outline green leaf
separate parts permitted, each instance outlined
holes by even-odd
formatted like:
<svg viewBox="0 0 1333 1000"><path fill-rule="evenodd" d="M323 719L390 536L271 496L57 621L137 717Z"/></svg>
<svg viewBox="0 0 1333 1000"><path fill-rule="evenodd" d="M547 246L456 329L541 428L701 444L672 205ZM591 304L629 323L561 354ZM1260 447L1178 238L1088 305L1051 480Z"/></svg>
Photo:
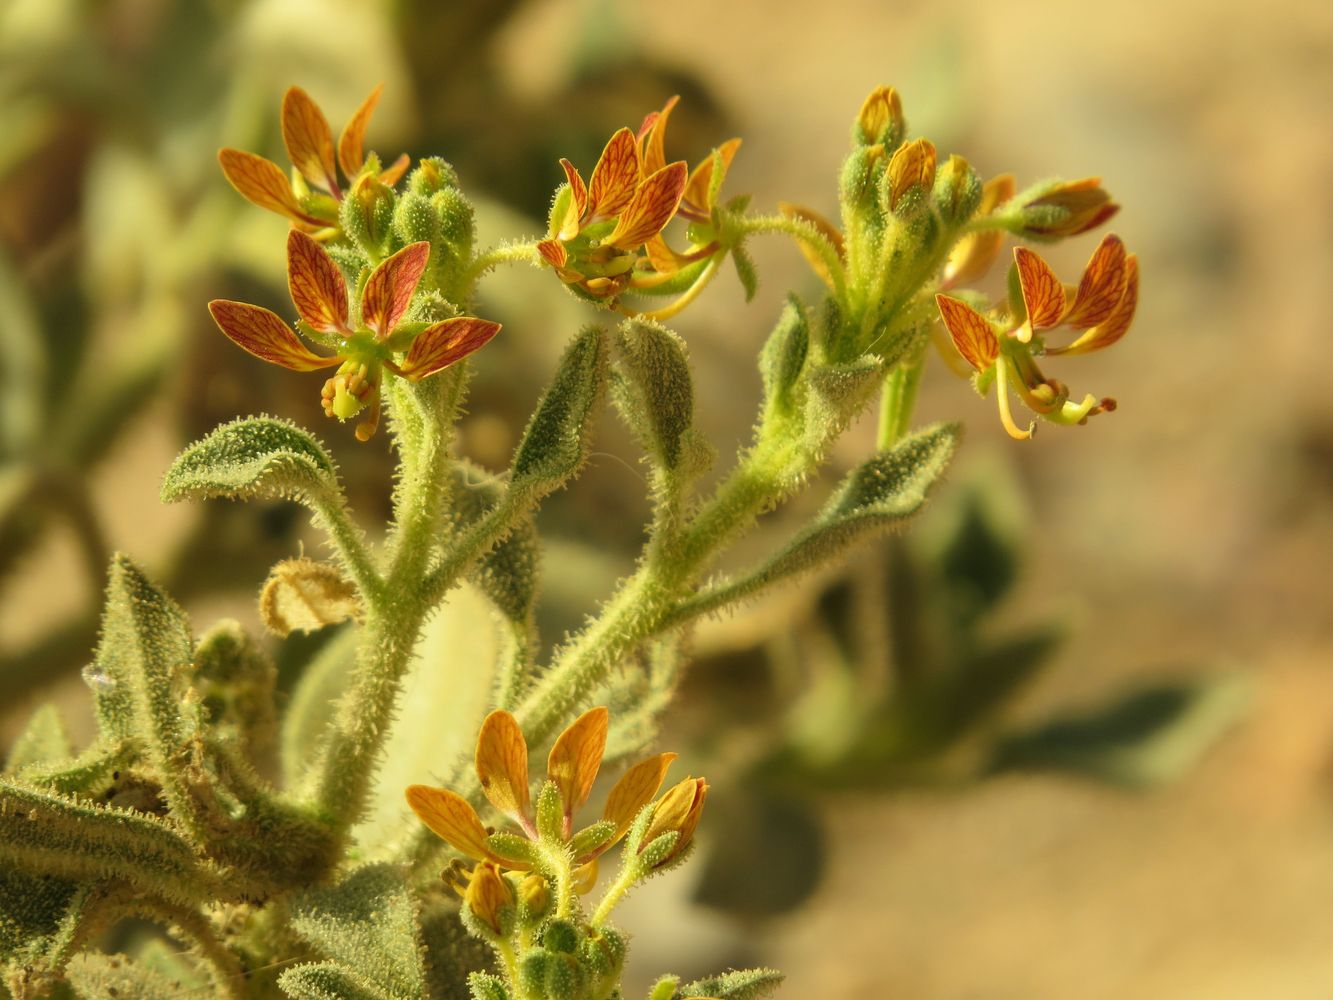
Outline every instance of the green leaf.
<svg viewBox="0 0 1333 1000"><path fill-rule="evenodd" d="M495 605L506 618L528 627L537 597L540 576L541 544L533 519L529 516L520 519L508 535L479 560L468 577ZM461 530L473 524L498 503L503 489L479 467L460 459L454 466L453 508Z"/></svg>
<svg viewBox="0 0 1333 1000"><path fill-rule="evenodd" d="M86 952L75 957L68 967L67 976L80 1000L195 1000L200 994L199 988L191 983L184 983L124 955L110 955L93 952Z"/></svg>
<svg viewBox="0 0 1333 1000"><path fill-rule="evenodd" d="M54 764L69 758L73 752L58 710L54 704L47 703L38 708L11 747L4 769L4 773L13 773L30 765Z"/></svg>
<svg viewBox="0 0 1333 1000"><path fill-rule="evenodd" d="M1237 722L1249 703L1249 688L1241 676L1161 684L1132 692L1107 705L1077 714L1072 712L1002 738L995 749L990 768L991 772L1049 770L1071 772L1130 787L1149 787L1171 781L1182 775Z"/></svg>
<svg viewBox="0 0 1333 1000"><path fill-rule="evenodd" d="M596 419L604 399L608 367L608 352L605 332L600 327L586 327L573 341L563 354L556 372L527 425L512 462L511 487L539 496L557 489L580 471L586 460Z"/></svg>
<svg viewBox="0 0 1333 1000"><path fill-rule="evenodd" d="M807 311L798 296L789 295L778 321L763 347L759 360L759 367L763 382L766 408L784 413L792 411L799 403L798 386L809 352L810 335Z"/></svg>
<svg viewBox="0 0 1333 1000"><path fill-rule="evenodd" d="M782 983L784 975L776 970L762 968L732 971L719 976L698 980L682 988L680 994L681 999L690 998L709 997L718 1000L757 1000L774 992Z"/></svg>
<svg viewBox="0 0 1333 1000"><path fill-rule="evenodd" d="M753 259L747 250L741 245L734 246L731 252L734 265L745 294L745 299L747 303L753 300L758 288L758 276Z"/></svg>
<svg viewBox="0 0 1333 1000"><path fill-rule="evenodd" d="M658 467L670 473L677 472L688 452L686 437L692 430L694 402L692 377L684 343L677 335L659 324L633 319L622 324L615 334L617 378L613 387L616 402L630 429Z"/></svg>
<svg viewBox="0 0 1333 1000"><path fill-rule="evenodd" d="M38 959L47 949L64 924L82 908L87 892L74 883L54 876L32 874L0 862L0 963L16 958Z"/></svg>
<svg viewBox="0 0 1333 1000"><path fill-rule="evenodd" d="M354 871L334 887L312 890L300 897L293 908L293 929L320 952L353 969L381 991L378 995L405 1000L419 1000L425 984L421 958L421 933L415 900L406 887L408 871L393 865L370 865ZM336 978L316 981L333 983Z"/></svg>
<svg viewBox="0 0 1333 1000"><path fill-rule="evenodd" d="M337 469L325 450L311 434L286 421L268 417L248 417L225 424L186 449L171 466L164 479L161 494L163 502L219 497L237 499L293 499L306 501L338 494Z"/></svg>
<svg viewBox="0 0 1333 1000"><path fill-rule="evenodd" d="M851 362L813 366L808 369L807 379L811 390L806 399L806 422L812 445L818 445L821 450L864 409L873 395L882 385L884 361L877 357L868 355Z"/></svg>
<svg viewBox="0 0 1333 1000"><path fill-rule="evenodd" d="M240 624L233 620L222 620L202 636L196 647L191 685L201 701L211 732L237 745L252 764L267 772L272 770L278 735L274 696L277 682L277 669L267 652L247 634Z"/></svg>
<svg viewBox="0 0 1333 1000"><path fill-rule="evenodd" d="M336 962L324 962L299 965L284 972L278 979L278 984L283 991L296 1000L396 1000L404 995L386 992L351 968Z"/></svg>

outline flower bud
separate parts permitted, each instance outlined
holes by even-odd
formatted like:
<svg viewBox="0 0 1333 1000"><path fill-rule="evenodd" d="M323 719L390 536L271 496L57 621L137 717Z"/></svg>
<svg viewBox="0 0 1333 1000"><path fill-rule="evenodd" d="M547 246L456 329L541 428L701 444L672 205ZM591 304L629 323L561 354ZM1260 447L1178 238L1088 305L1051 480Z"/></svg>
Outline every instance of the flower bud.
<svg viewBox="0 0 1333 1000"><path fill-rule="evenodd" d="M865 146L880 144L890 150L898 146L905 131L905 120L899 94L893 87L880 86L870 93L863 103L853 127L853 140L856 145Z"/></svg>
<svg viewBox="0 0 1333 1000"><path fill-rule="evenodd" d="M934 185L936 170L936 149L928 139L918 139L903 145L895 152L888 165L883 193L887 201L886 209L891 212L897 212L904 198L916 191L928 191Z"/></svg>
<svg viewBox="0 0 1333 1000"><path fill-rule="evenodd" d="M640 853L658 837L673 832L678 835L675 843L669 853L658 861L654 867L659 867L681 854L689 844L700 818L708 790L707 782L702 778L686 778L673 787L657 802L647 828L640 842Z"/></svg>
<svg viewBox="0 0 1333 1000"><path fill-rule="evenodd" d="M405 245L423 241L436 244L440 237L440 222L429 200L421 195L409 192L398 199L393 218L393 227L396 235Z"/></svg>
<svg viewBox="0 0 1333 1000"><path fill-rule="evenodd" d="M484 923L497 935L502 934L502 909L514 905L514 893L494 863L480 862L472 871L464 896L464 903L478 920Z"/></svg>
<svg viewBox="0 0 1333 1000"><path fill-rule="evenodd" d="M544 913L549 905L550 899L549 885L541 875L533 874L526 877L519 885L518 898L521 905L531 915L538 916Z"/></svg>
<svg viewBox="0 0 1333 1000"><path fill-rule="evenodd" d="M388 240L391 230L396 199L391 189L377 182L373 174L368 173L361 176L341 203L340 222L345 233L350 237L374 260L384 256L388 248Z"/></svg>
<svg viewBox="0 0 1333 1000"><path fill-rule="evenodd" d="M457 187L459 182L456 171L449 163L438 157L428 157L421 160L408 178L408 187L411 192L428 197L446 187Z"/></svg>
<svg viewBox="0 0 1333 1000"><path fill-rule="evenodd" d="M1100 178L1092 177L1077 181L1044 184L1021 195L1021 227L1014 232L1035 239L1057 239L1081 234L1104 223L1118 212L1119 206L1111 201L1109 193L1101 187Z"/></svg>
<svg viewBox="0 0 1333 1000"><path fill-rule="evenodd" d="M952 154L944 165L938 170L932 194L932 199L943 222L948 226L959 226L966 223L976 211L982 199L982 185L979 177L963 157Z"/></svg>
<svg viewBox="0 0 1333 1000"><path fill-rule="evenodd" d="M876 186L886 155L884 146L875 144L854 150L844 162L840 179L840 198L852 216L879 218L875 201Z"/></svg>

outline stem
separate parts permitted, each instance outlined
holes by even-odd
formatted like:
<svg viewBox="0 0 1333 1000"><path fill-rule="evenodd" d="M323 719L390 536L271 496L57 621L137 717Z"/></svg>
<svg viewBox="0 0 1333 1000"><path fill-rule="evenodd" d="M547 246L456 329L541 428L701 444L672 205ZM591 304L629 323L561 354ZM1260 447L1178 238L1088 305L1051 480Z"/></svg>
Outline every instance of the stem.
<svg viewBox="0 0 1333 1000"><path fill-rule="evenodd" d="M636 864L624 864L616 881L606 892L593 915L591 921L592 927L600 927L606 922L614 909L634 885L640 876Z"/></svg>
<svg viewBox="0 0 1333 1000"><path fill-rule="evenodd" d="M616 305L616 310L631 318L660 321L673 317L693 302L702 292L716 275L726 254L718 253L713 256L693 284L675 300L668 305L655 310L640 311Z"/></svg>
<svg viewBox="0 0 1333 1000"><path fill-rule="evenodd" d="M469 301L479 280L488 272L501 264L523 262L538 263L537 251L535 242L523 242L502 245L491 249L475 257L459 279L459 286L462 291L461 301Z"/></svg>
<svg viewBox="0 0 1333 1000"><path fill-rule="evenodd" d="M882 451L895 445L908 430L924 368L924 356L919 351L916 356L894 368L886 378L882 395L877 438L877 448Z"/></svg>
<svg viewBox="0 0 1333 1000"><path fill-rule="evenodd" d="M316 511L329 539L367 605L376 605L383 599L384 581L376 569L365 541L364 534L352 518L341 496L322 496L312 498Z"/></svg>
<svg viewBox="0 0 1333 1000"><path fill-rule="evenodd" d="M846 299L846 278L844 265L836 249L814 225L801 219L780 215L742 217L736 221L736 228L740 233L748 235L776 234L787 235L808 247L818 255L833 279L835 300L842 301Z"/></svg>

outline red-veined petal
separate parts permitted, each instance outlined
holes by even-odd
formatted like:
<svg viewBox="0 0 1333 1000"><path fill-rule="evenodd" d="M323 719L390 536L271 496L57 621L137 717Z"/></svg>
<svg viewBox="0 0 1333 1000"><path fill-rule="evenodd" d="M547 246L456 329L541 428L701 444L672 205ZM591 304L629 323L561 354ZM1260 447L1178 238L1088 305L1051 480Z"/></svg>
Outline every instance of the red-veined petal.
<svg viewBox="0 0 1333 1000"><path fill-rule="evenodd" d="M230 184L244 197L257 206L284 216L294 221L314 227L323 227L328 224L303 211L292 190L290 181L281 167L266 158L237 149L225 148L218 152L219 163Z"/></svg>
<svg viewBox="0 0 1333 1000"><path fill-rule="evenodd" d="M664 145L666 128L672 111L680 99L677 94L669 99L661 111L647 116L640 130L640 137L642 141L641 156L641 171L644 176L649 176L666 165Z"/></svg>
<svg viewBox="0 0 1333 1000"><path fill-rule="evenodd" d="M305 91L293 85L284 95L281 112L281 125L284 142L294 166L312 184L336 195L338 190L332 133L323 113Z"/></svg>
<svg viewBox="0 0 1333 1000"><path fill-rule="evenodd" d="M621 128L607 143L593 171L589 185L587 213L588 219L613 217L620 214L634 196L640 177L640 168L637 143L633 133L627 128Z"/></svg>
<svg viewBox="0 0 1333 1000"><path fill-rule="evenodd" d="M1088 330L1076 341L1064 348L1047 348L1047 354L1076 354L1089 353L1112 345L1124 336L1132 323L1136 310L1139 291L1139 274L1136 255L1130 254L1125 259L1125 280L1123 293L1112 314L1100 324Z"/></svg>
<svg viewBox="0 0 1333 1000"><path fill-rule="evenodd" d="M550 752L547 764L547 776L559 790L567 819L586 802L599 770L606 744L608 724L608 710L604 707L596 707L584 713L560 734Z"/></svg>
<svg viewBox="0 0 1333 1000"><path fill-rule="evenodd" d="M678 755L673 753L662 753L632 766L618 781L610 792L604 809L603 818L616 824L616 834L602 849L610 846L623 837L642 808L654 799L664 780L668 769Z"/></svg>
<svg viewBox="0 0 1333 1000"><path fill-rule="evenodd" d="M379 101L383 88L382 84L375 87L358 108L341 133L338 144L338 161L346 177L352 179L358 174L365 161L364 150L364 138L371 117Z"/></svg>
<svg viewBox="0 0 1333 1000"><path fill-rule="evenodd" d="M547 239L537 243L536 248L540 256L548 263L557 268L561 267L567 262L568 254L562 242L557 239Z"/></svg>
<svg viewBox="0 0 1333 1000"><path fill-rule="evenodd" d="M559 163L564 171L571 190L572 202L572 209L563 221L558 236L562 239L569 239L576 235L587 210L589 197L587 188L580 174L568 159L562 158Z"/></svg>
<svg viewBox="0 0 1333 1000"><path fill-rule="evenodd" d="M936 301L945 326L948 330L955 346L964 359L979 371L984 371L994 363L999 351L998 341L988 319L962 301L943 294L937 294Z"/></svg>
<svg viewBox="0 0 1333 1000"><path fill-rule="evenodd" d="M497 334L501 328L500 324L474 317L457 317L442 321L426 328L413 341L406 357L399 369L403 376L413 381L424 379L478 350Z"/></svg>
<svg viewBox="0 0 1333 1000"><path fill-rule="evenodd" d="M478 738L475 757L476 770L484 793L498 811L526 825L530 801L528 781L528 750L522 731L513 715L502 709L490 713L483 722Z"/></svg>
<svg viewBox="0 0 1333 1000"><path fill-rule="evenodd" d="M1093 253L1082 275L1078 289L1064 323L1083 330L1101 323L1111 316L1123 296L1126 280L1126 252L1123 242L1115 235L1109 234L1102 239Z"/></svg>
<svg viewBox="0 0 1333 1000"><path fill-rule="evenodd" d="M707 219L713 207L714 173L716 166L720 165L723 180L742 142L741 138L733 138L720 146L694 169L688 179L682 200L682 204L687 206L697 215ZM719 178L717 186L722 184Z"/></svg>
<svg viewBox="0 0 1333 1000"><path fill-rule="evenodd" d="M652 174L642 182L621 214L613 231L604 242L623 249L633 249L661 231L673 217L680 203L687 177L687 165L682 161L677 161Z"/></svg>
<svg viewBox="0 0 1333 1000"><path fill-rule="evenodd" d="M301 342L291 327L273 312L255 305L227 300L215 300L209 303L209 310L221 331L236 344L258 358L294 371L313 371L338 364L342 359L338 357L327 358L315 354Z"/></svg>
<svg viewBox="0 0 1333 1000"><path fill-rule="evenodd" d="M345 280L340 270L325 250L313 238L293 228L288 237L288 274L291 297L302 319L312 327L323 332L347 333L348 309L348 294Z"/></svg>
<svg viewBox="0 0 1333 1000"><path fill-rule="evenodd" d="M1025 326L1029 331L1029 337L1019 337L1024 340L1030 339L1030 331L1049 328L1058 324L1066 311L1066 293L1063 285L1048 264L1035 252L1021 246L1015 248L1014 253L1023 300L1027 311L1027 320Z"/></svg>
<svg viewBox="0 0 1333 1000"><path fill-rule="evenodd" d="M367 280L362 296L362 318L364 323L382 339L387 338L393 331L406 312L429 260L431 243L423 241L408 245L378 265Z"/></svg>
<svg viewBox="0 0 1333 1000"><path fill-rule="evenodd" d="M451 790L421 785L411 785L406 790L406 798L409 805L419 818L435 833L459 851L475 860L504 863L489 847L487 833L476 811L466 799Z"/></svg>

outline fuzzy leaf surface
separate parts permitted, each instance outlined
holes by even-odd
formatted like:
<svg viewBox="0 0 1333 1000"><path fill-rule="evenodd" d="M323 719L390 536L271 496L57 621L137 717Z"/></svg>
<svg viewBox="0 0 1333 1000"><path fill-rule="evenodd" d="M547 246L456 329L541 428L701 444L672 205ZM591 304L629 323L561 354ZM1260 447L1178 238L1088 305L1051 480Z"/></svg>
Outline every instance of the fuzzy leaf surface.
<svg viewBox="0 0 1333 1000"><path fill-rule="evenodd" d="M188 448L175 460L164 478L161 495L164 502L218 497L236 499L305 499L337 492L337 470L332 460L314 436L288 422L270 417L247 417L223 425Z"/></svg>

